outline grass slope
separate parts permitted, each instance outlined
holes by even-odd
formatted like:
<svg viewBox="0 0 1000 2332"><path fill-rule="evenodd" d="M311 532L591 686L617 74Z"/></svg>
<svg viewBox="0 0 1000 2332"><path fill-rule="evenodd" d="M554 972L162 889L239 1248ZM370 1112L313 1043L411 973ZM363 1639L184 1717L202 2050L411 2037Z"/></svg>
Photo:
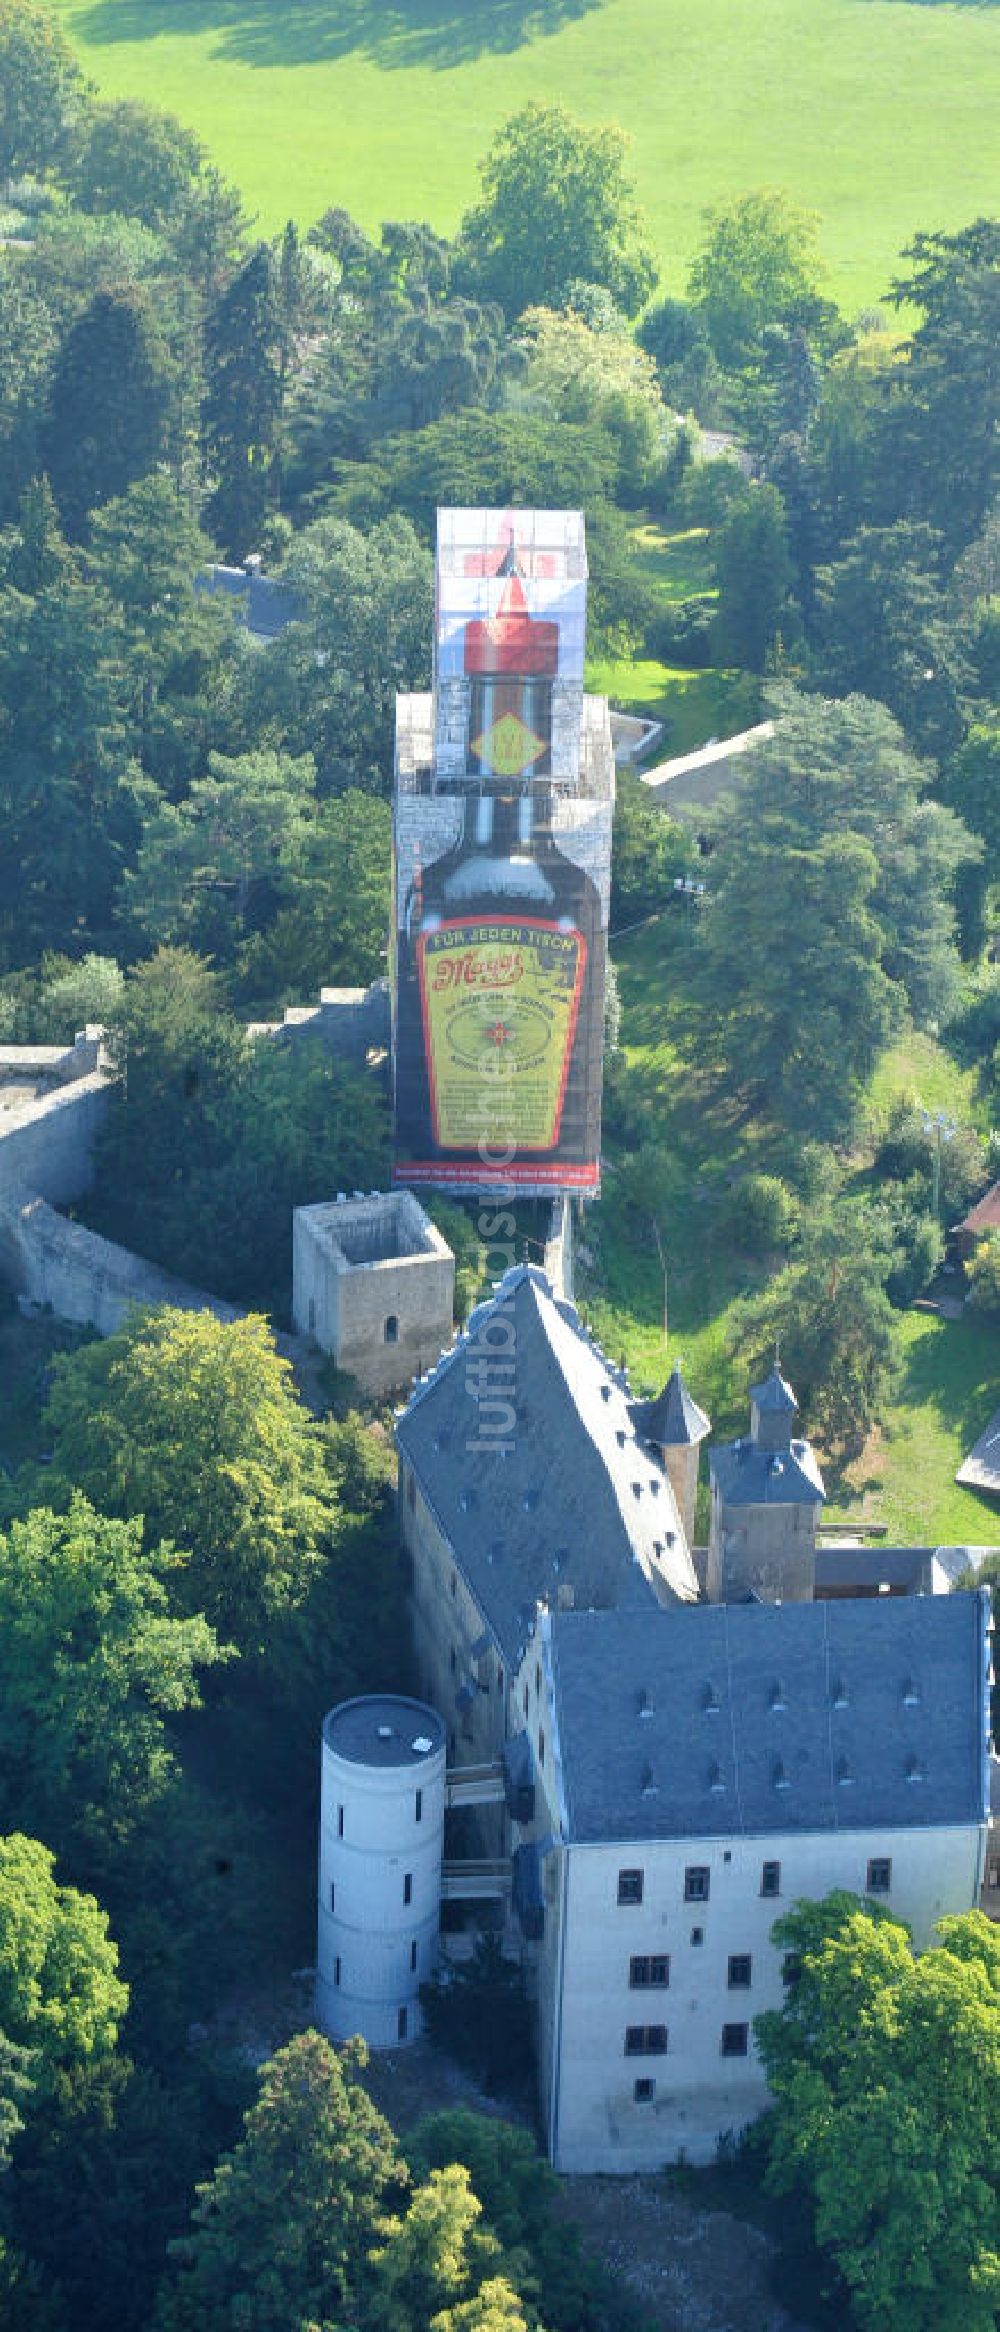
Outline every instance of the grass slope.
<svg viewBox="0 0 1000 2332"><path fill-rule="evenodd" d="M1000 9L989 0L459 0L457 0L51 0L105 95L140 95L173 110L199 132L271 230L291 213L307 224L330 204L344 205L369 227L385 217L418 216L450 232L476 188L476 163L505 115L533 98L559 99L587 122L619 121L632 131L634 170L668 287L681 288L705 206L751 186L782 185L821 215L831 289L850 312L881 294L900 248L916 228L954 227L995 204L1000 84Z"/></svg>
<svg viewBox="0 0 1000 2332"><path fill-rule="evenodd" d="M728 1189L733 1178L756 1169L775 1170L759 1128L718 1097L698 1066L698 1019L685 999L688 928L679 912L670 914L616 944L631 1109L643 1117L645 1173L638 1193L629 1164L636 1137L607 1143L611 1161L600 1204L588 1220L576 1291L601 1342L613 1358L625 1357L639 1389L654 1390L679 1355L694 1396L709 1410L718 1439L746 1429L746 1378L728 1347L734 1304L766 1278L766 1266L734 1250L727 1222ZM1000 1333L968 1312L955 1321L915 1308L901 1317L902 1372L893 1407L823 1519L882 1526L891 1543L999 1543L1000 1515L989 1498L955 1487L954 1472L1000 1403ZM977 1114L975 1083L930 1036L909 1036L881 1063L874 1100L883 1109L894 1092L919 1090L928 1105L965 1118ZM668 1337L663 1334L664 1290L654 1224L659 1232L667 1269Z"/></svg>

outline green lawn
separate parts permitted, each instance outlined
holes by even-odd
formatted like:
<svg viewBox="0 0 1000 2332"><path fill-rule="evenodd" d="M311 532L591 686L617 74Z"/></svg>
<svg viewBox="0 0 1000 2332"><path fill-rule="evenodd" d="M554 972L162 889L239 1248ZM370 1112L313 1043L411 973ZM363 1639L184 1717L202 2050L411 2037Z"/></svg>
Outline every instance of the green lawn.
<svg viewBox="0 0 1000 2332"><path fill-rule="evenodd" d="M661 720L666 734L656 748L654 758L687 754L713 738L736 734L757 718L758 688L750 675L713 668L693 670L669 666L655 659L590 659L587 666L587 687L595 693L608 696L616 708Z"/></svg>
<svg viewBox="0 0 1000 2332"><path fill-rule="evenodd" d="M344 205L369 227L384 217L421 216L450 232L476 188L476 163L505 115L533 98L558 98L587 122L619 121L632 131L634 171L668 287L681 288L705 206L752 186L783 186L821 214L831 290L851 311L881 294L901 246L917 228L955 227L995 204L1000 84L1000 9L970 0L685 0L52 0L105 94L141 94L173 110L203 136L223 170L242 186L266 228L275 229L290 213L307 223L332 204Z"/></svg>
<svg viewBox="0 0 1000 2332"><path fill-rule="evenodd" d="M596 693L607 695L615 707L662 721L665 733L654 757L691 752L713 737L733 735L758 718L759 687L751 674L711 667L696 670L672 666L656 658L590 658L587 668L587 687ZM656 520L646 518L631 529L638 569L667 606L697 595L715 596L708 530L700 528L671 533Z"/></svg>
<svg viewBox="0 0 1000 2332"><path fill-rule="evenodd" d="M997 1502L954 1484L954 1473L1000 1404L1000 1329L966 1311L959 1320L944 1320L929 1311L913 1310L902 1319L903 1374L898 1396L886 1419L884 1435L877 1436L855 1472L857 1495L830 1508L824 1521L876 1521L886 1527L890 1544L1000 1543L1000 1507Z"/></svg>
<svg viewBox="0 0 1000 2332"><path fill-rule="evenodd" d="M635 1120L623 1138L616 1126L614 1079L608 1109L608 1161L601 1204L587 1220L576 1293L604 1347L615 1360L624 1355L639 1389L654 1389L679 1355L693 1393L710 1412L716 1436L746 1429L746 1379L727 1346L735 1303L762 1281L764 1266L734 1251L727 1227L728 1188L734 1175L780 1165L754 1122L743 1123L699 1069L697 1017L684 995L688 927L679 911L616 944L630 1108ZM897 1543L1000 1542L1000 1509L985 1497L955 1487L954 1472L1000 1403L1000 1331L967 1312L954 1322L915 1308L900 1319L903 1366L898 1392L885 1424L824 1519L882 1526ZM928 1104L968 1118L976 1107L975 1083L930 1036L910 1036L884 1061L877 1080L880 1101L916 1086ZM638 1188L629 1164L641 1138L647 1170ZM667 1270L667 1337L663 1332L664 1279L655 1241L658 1230Z"/></svg>

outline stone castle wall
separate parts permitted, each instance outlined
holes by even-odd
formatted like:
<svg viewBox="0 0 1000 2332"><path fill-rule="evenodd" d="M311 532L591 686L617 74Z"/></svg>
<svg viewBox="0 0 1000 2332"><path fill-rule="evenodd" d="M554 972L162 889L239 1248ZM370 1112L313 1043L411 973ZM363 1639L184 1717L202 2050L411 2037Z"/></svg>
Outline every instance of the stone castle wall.
<svg viewBox="0 0 1000 2332"><path fill-rule="evenodd" d="M93 1327L102 1335L116 1334L133 1308L168 1305L180 1309L207 1310L227 1322L242 1317L240 1309L191 1286L113 1242L66 1218L40 1197L0 1202L0 1272L21 1298L50 1309L61 1319Z"/></svg>

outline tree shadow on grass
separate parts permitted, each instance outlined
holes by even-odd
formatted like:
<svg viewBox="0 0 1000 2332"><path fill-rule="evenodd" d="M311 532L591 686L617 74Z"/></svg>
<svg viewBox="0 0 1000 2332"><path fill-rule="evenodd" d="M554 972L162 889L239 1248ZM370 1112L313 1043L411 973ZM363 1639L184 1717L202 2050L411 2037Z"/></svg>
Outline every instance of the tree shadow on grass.
<svg viewBox="0 0 1000 2332"><path fill-rule="evenodd" d="M907 1348L897 1402L906 1407L933 1406L948 1425L960 1431L966 1455L1000 1406L1000 1368L995 1324L965 1314L960 1321L942 1322L936 1333L923 1338Z"/></svg>
<svg viewBox="0 0 1000 2332"><path fill-rule="evenodd" d="M423 66L446 70L489 54L511 53L604 5L606 0L94 0L76 23L83 38L96 47L163 36L212 34L215 56L255 67L292 67L334 61L350 54L360 54L385 71Z"/></svg>

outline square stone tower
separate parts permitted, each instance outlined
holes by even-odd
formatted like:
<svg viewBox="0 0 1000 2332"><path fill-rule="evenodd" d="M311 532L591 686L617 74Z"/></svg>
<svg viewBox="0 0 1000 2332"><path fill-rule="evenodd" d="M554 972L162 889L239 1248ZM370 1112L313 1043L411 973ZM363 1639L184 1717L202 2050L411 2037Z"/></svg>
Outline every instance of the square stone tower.
<svg viewBox="0 0 1000 2332"><path fill-rule="evenodd" d="M434 1363L452 1341L455 1256L411 1192L399 1190L390 1194L371 1193L299 1208L293 1212L293 1318L297 1331L315 1342L377 1398L407 1390L415 1377Z"/></svg>
<svg viewBox="0 0 1000 2332"><path fill-rule="evenodd" d="M751 1428L749 1436L710 1449L711 1514L706 1587L710 1602L738 1602L753 1596L765 1602L812 1600L815 1587L815 1542L818 1513L826 1494L810 1443L791 1434L798 1403L776 1362L768 1378L751 1390Z"/></svg>

